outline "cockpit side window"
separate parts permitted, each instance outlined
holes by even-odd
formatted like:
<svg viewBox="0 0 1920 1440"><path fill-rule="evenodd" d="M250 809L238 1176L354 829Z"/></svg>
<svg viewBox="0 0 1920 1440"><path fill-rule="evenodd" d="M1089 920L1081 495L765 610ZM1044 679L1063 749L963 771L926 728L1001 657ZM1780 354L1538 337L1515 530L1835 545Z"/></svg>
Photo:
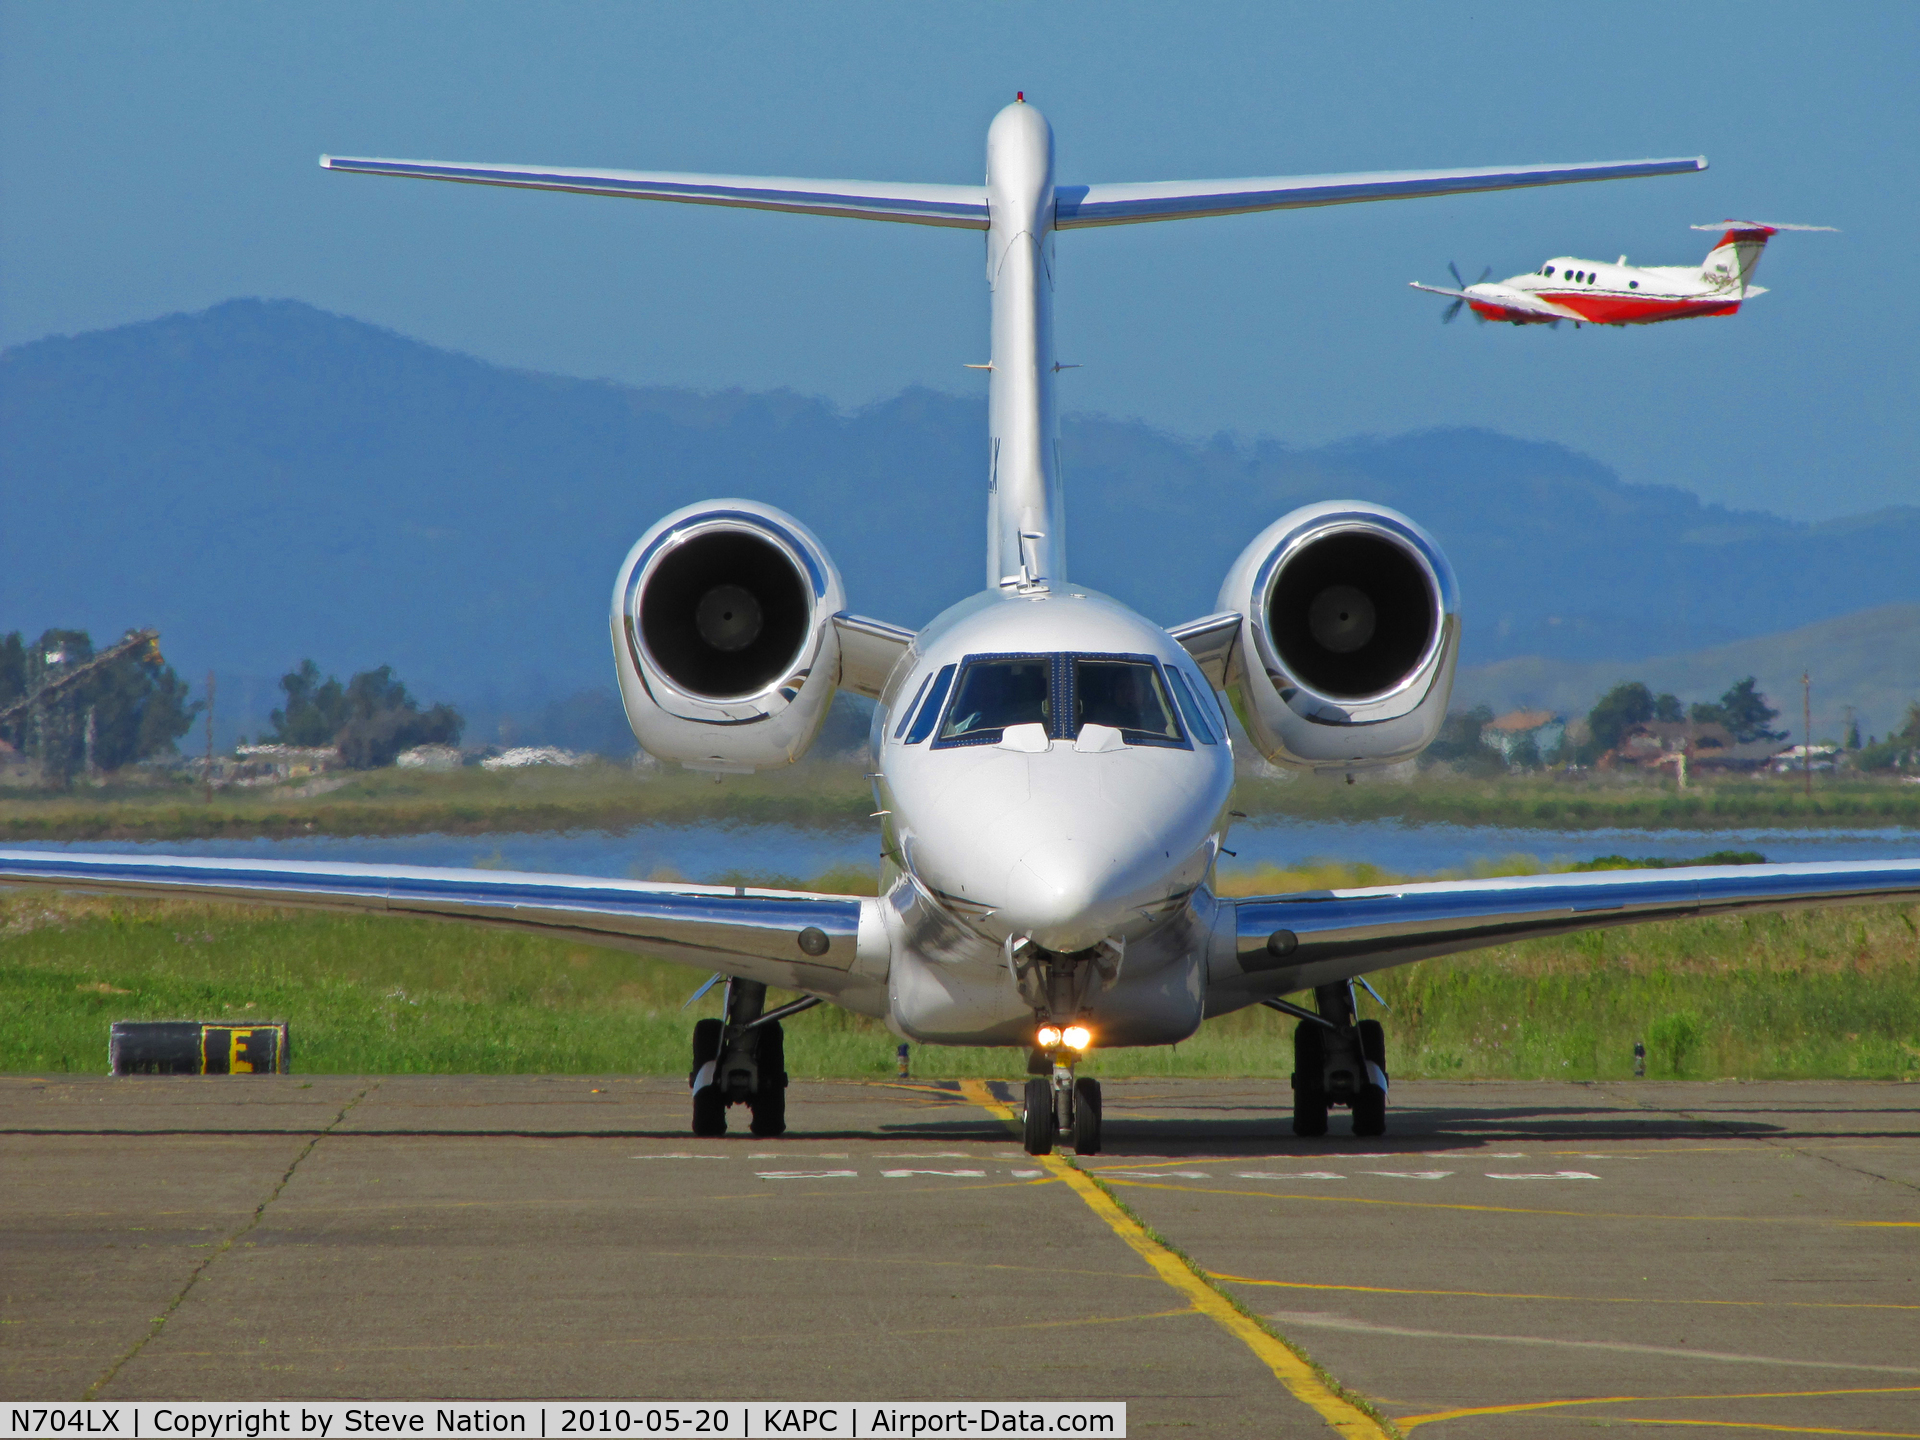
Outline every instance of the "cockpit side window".
<svg viewBox="0 0 1920 1440"><path fill-rule="evenodd" d="M1120 730L1128 742L1184 745L1184 739L1158 665L1153 660L1102 656L1078 656L1073 660L1073 731L1076 737L1082 724L1102 724Z"/></svg>
<svg viewBox="0 0 1920 1440"><path fill-rule="evenodd" d="M904 734L928 688L934 677L930 675L924 679L908 705L902 708L899 721L894 731L893 739L899 740Z"/></svg>
<svg viewBox="0 0 1920 1440"><path fill-rule="evenodd" d="M955 672L957 666L950 664L943 667L938 673L927 692L927 698L916 714L906 737L906 744L917 744L923 742L932 733Z"/></svg>
<svg viewBox="0 0 1920 1440"><path fill-rule="evenodd" d="M1218 742L1205 715L1190 689L1185 677L1176 669L1168 669L1167 679L1190 732L1205 744L1211 745Z"/></svg>
<svg viewBox="0 0 1920 1440"><path fill-rule="evenodd" d="M1053 663L1048 655L974 657L966 663L937 739L937 745L998 743L1007 726L1038 722L1052 732L1053 702ZM928 711L937 708L930 699Z"/></svg>

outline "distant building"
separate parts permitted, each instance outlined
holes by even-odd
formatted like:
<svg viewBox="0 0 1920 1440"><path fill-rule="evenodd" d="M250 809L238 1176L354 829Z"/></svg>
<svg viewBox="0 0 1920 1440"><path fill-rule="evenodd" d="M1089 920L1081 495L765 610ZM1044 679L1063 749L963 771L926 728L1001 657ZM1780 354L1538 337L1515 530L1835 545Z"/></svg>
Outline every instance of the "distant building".
<svg viewBox="0 0 1920 1440"><path fill-rule="evenodd" d="M440 744L429 744L415 747L399 753L394 762L398 768L438 771L450 771L460 768L464 761L464 756L457 747Z"/></svg>
<svg viewBox="0 0 1920 1440"><path fill-rule="evenodd" d="M1532 739L1535 754L1542 759L1559 751L1563 744L1566 732L1566 720L1550 711L1540 710L1517 710L1497 717L1481 729L1481 743L1498 752L1510 765L1527 740Z"/></svg>

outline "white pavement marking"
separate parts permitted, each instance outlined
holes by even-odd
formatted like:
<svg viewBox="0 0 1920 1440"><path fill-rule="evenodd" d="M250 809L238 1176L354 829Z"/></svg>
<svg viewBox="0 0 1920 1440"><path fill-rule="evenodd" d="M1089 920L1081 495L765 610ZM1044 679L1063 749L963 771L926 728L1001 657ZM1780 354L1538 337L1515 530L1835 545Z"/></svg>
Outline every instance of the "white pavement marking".
<svg viewBox="0 0 1920 1440"><path fill-rule="evenodd" d="M1043 1176L1046 1172L1038 1169L1016 1169L1011 1172L1015 1178L1035 1178Z"/></svg>
<svg viewBox="0 0 1920 1440"><path fill-rule="evenodd" d="M1333 1172L1316 1171L1312 1172L1279 1173L1275 1172L1235 1172L1234 1178L1241 1178L1263 1180L1334 1180L1345 1179L1343 1175Z"/></svg>
<svg viewBox="0 0 1920 1440"><path fill-rule="evenodd" d="M752 1159L782 1158L787 1159L827 1159L842 1160L848 1158L848 1152L828 1152L812 1154L797 1153L790 1151L781 1151L777 1152L751 1152L747 1158Z"/></svg>
<svg viewBox="0 0 1920 1440"><path fill-rule="evenodd" d="M697 1154L682 1152L632 1155L628 1158L639 1160L722 1160L729 1157L715 1154Z"/></svg>
<svg viewBox="0 0 1920 1440"><path fill-rule="evenodd" d="M985 1170L969 1169L953 1169L949 1170L931 1169L883 1169L881 1178L903 1178L915 1176L935 1176L973 1178L983 1178L986 1174Z"/></svg>
<svg viewBox="0 0 1920 1440"><path fill-rule="evenodd" d="M1599 1176L1590 1172L1564 1170L1555 1172L1531 1173L1509 1173L1487 1172L1486 1178L1502 1180L1551 1180L1556 1179L1579 1180L1599 1180Z"/></svg>
<svg viewBox="0 0 1920 1440"><path fill-rule="evenodd" d="M1399 1172L1395 1171L1368 1170L1361 1173L1390 1178L1403 1178L1432 1181L1448 1177L1456 1172L1441 1170L1413 1171Z"/></svg>
<svg viewBox="0 0 1920 1440"><path fill-rule="evenodd" d="M853 1169L836 1170L756 1172L758 1178L773 1180L788 1180L856 1177L858 1172Z"/></svg>
<svg viewBox="0 0 1920 1440"><path fill-rule="evenodd" d="M1409 1338L1499 1343L1654 1355L1696 1361L1710 1361L1920 1376L1920 1367L1887 1366L1800 1358L1788 1359L1609 1341L1583 1341L1531 1336L1468 1333L1419 1329L1383 1325L1334 1314L1310 1312L1269 1312L1266 1317L1285 1327L1315 1328Z"/></svg>

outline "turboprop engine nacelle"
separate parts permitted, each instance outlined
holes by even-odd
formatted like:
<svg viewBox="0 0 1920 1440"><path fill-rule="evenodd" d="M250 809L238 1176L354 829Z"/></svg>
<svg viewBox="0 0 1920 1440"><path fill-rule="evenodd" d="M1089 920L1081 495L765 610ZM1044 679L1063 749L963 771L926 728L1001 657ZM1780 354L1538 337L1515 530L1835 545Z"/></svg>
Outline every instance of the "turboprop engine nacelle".
<svg viewBox="0 0 1920 1440"><path fill-rule="evenodd" d="M1458 653L1459 625L1456 585L1450 566L1432 536L1398 512L1362 502L1343 501L1304 506L1269 527L1237 558L1220 592L1218 608L1244 617L1226 678L1238 712L1254 744L1272 761L1299 767L1354 770L1410 759L1433 741L1445 717Z"/></svg>
<svg viewBox="0 0 1920 1440"><path fill-rule="evenodd" d="M624 708L637 740L652 755L697 769L743 772L789 764L808 750L826 717L839 679L840 654L833 616L845 606L842 579L817 538L794 518L771 506L744 500L715 500L682 508L655 524L630 551L613 590L612 639Z"/></svg>

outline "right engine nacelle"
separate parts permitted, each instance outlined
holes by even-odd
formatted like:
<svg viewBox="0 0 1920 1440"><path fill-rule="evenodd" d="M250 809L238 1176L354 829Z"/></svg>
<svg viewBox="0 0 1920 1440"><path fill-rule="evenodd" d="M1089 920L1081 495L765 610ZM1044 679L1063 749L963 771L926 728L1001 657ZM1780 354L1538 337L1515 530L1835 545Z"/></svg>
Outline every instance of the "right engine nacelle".
<svg viewBox="0 0 1920 1440"><path fill-rule="evenodd" d="M1435 739L1446 713L1458 651L1458 598L1452 570L1432 536L1395 511L1363 502L1341 501L1303 507L1270 526L1238 557L1220 592L1218 610L1239 612L1243 619L1227 683L1251 740L1272 761L1299 767L1353 770L1391 764L1416 755Z"/></svg>
<svg viewBox="0 0 1920 1440"><path fill-rule="evenodd" d="M650 754L698 769L744 772L789 764L809 748L827 715L839 679L840 651L833 616L845 606L841 578L818 540L795 519L774 507L744 500L719 500L686 507L655 524L631 550L613 589L612 638L621 697L634 735Z"/></svg>

